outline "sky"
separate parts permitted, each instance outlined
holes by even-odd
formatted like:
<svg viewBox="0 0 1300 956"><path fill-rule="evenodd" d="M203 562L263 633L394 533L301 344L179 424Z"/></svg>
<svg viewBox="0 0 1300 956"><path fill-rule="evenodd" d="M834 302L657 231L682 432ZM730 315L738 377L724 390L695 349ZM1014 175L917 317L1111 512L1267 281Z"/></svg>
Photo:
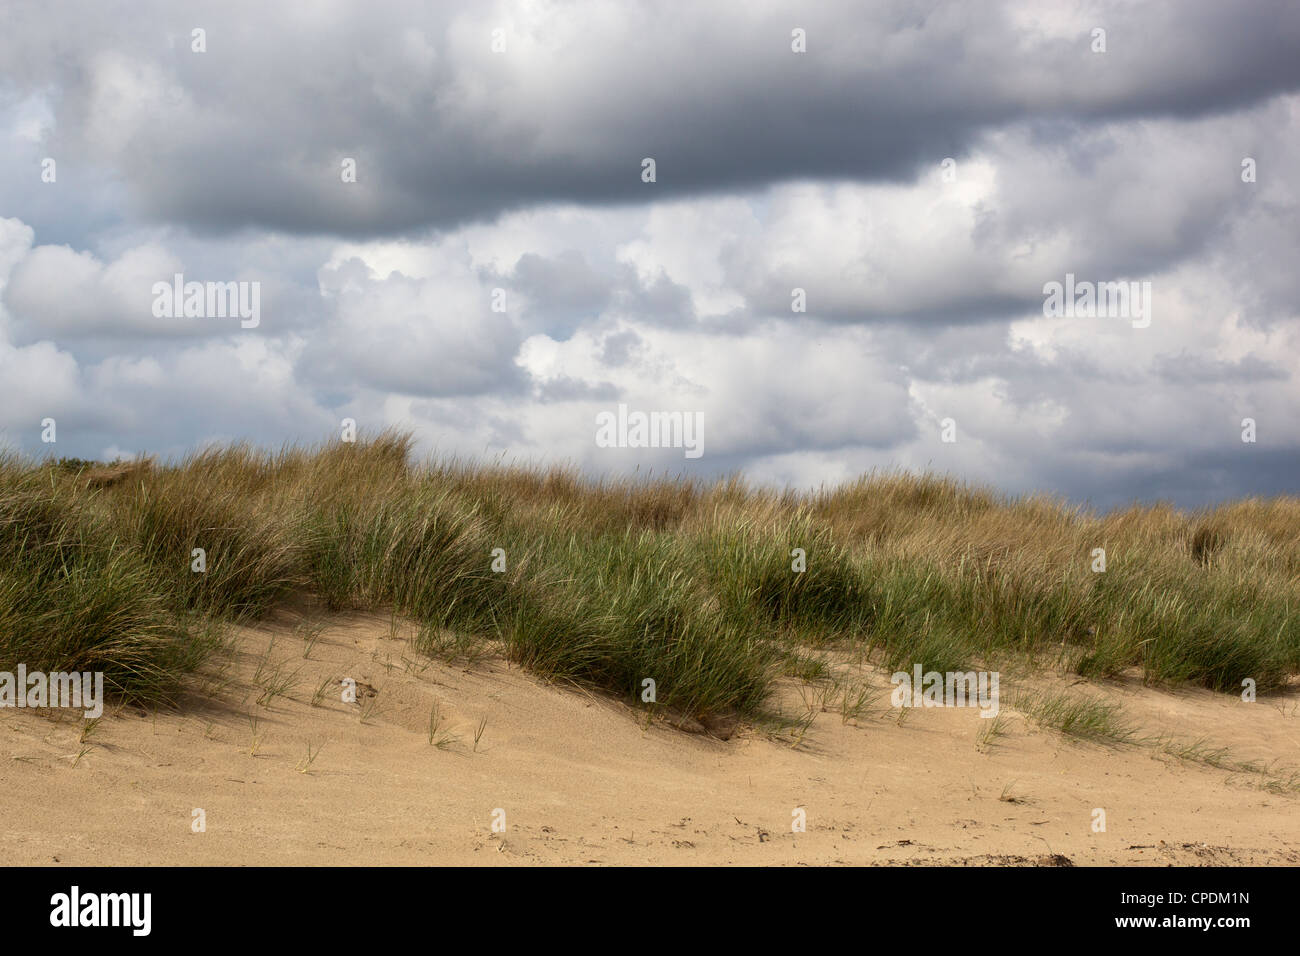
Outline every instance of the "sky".
<svg viewBox="0 0 1300 956"><path fill-rule="evenodd" d="M1160 500L1195 508L1230 498L1300 491L1300 3L1261 0L936 2L558 0L198 2L5 2L0 45L0 446L27 455L109 459L147 453L169 458L234 440L272 447L394 427L413 432L418 454L577 467L592 475L671 474L807 488L838 484L874 469L931 470L1014 494L1043 492L1103 508ZM599 415L677 411L699 423L700 454L597 440ZM160 313L158 286L182 282L241 283L258 294L257 318ZM1048 287L1121 283L1136 294L1118 310L1048 308Z"/></svg>

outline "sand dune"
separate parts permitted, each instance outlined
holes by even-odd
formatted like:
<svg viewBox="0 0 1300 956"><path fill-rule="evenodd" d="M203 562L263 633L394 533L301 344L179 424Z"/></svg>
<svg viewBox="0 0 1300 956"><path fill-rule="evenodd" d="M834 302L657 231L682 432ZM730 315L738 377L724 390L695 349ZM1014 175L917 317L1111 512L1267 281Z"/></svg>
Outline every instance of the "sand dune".
<svg viewBox="0 0 1300 956"><path fill-rule="evenodd" d="M978 741L983 722L975 709L915 710L900 722L885 693L862 715L846 722L836 709L820 713L798 745L766 729L747 727L727 741L683 733L609 698L547 683L496 658L459 666L415 658L405 631L377 615L329 616L308 660L303 658L302 615L319 612L301 607L235 633L228 673L174 711L110 710L83 744L80 719L0 710L0 850L10 864L935 864L1294 864L1300 861L1300 796L1293 790L1272 791L1286 766L1300 766L1300 705L1295 694L1251 704L1207 691L1105 686L1143 732L1231 747L1233 761L1272 764L1272 776L1176 758L1149 746L1112 747L1076 742L1038 726L1004 706L1006 732L986 747ZM298 672L287 695L260 706L253 676L270 646L267 671ZM336 685L313 707L315 688L345 675L378 690L365 704L345 703ZM791 681L781 706L798 713L808 692ZM1106 832L1091 832L1095 807L1106 812ZM793 810L806 812L807 832L792 832ZM194 809L205 811L206 832L191 832ZM436 701L441 720L432 746L428 724ZM505 810L505 833L491 830L496 809Z"/></svg>

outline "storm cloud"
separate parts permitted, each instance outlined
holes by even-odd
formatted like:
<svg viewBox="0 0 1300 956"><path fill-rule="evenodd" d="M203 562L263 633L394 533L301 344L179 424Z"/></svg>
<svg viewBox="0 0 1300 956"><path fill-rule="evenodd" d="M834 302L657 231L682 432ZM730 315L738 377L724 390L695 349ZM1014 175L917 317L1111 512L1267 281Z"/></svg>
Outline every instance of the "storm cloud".
<svg viewBox="0 0 1300 956"><path fill-rule="evenodd" d="M40 419L59 419L58 454L99 457L143 451L174 455L209 442L319 440L350 416L366 427L410 427L424 451L575 463L595 473L653 467L810 487L878 467L932 468L1013 491L1044 490L1103 505L1164 497L1189 506L1238 495L1294 490L1300 451L1297 381L1300 229L1300 8L1287 2L989 3L572 2L43 4L18 0L0 42L0 423L9 445L41 455ZM594 415L616 404L704 414L707 454L691 462L669 449L598 449ZM263 319L257 327L152 314L151 287L180 273L196 281L259 282ZM1117 317L1046 317L1043 286L1069 274L1085 282L1150 282L1153 317L1144 329ZM1256 422L1257 442L1241 441L1245 418Z"/></svg>

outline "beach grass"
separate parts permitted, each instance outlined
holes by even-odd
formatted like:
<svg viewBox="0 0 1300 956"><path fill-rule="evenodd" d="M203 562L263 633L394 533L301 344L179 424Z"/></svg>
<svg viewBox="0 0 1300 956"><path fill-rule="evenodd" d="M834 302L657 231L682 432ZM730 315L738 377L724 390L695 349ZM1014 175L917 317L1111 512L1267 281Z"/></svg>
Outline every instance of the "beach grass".
<svg viewBox="0 0 1300 956"><path fill-rule="evenodd" d="M103 670L113 694L143 701L173 700L188 675L217 647L222 625L259 619L294 592L312 591L331 609L389 610L417 623L417 647L432 654L449 648L469 659L488 644L541 675L599 688L632 701L653 701L688 715L755 714L786 675L817 676L820 651L846 647L892 670L959 670L1027 659L1051 660L1096 681L1133 673L1149 683L1197 685L1237 694L1249 680L1260 694L1279 689L1300 669L1300 498L1245 499L1194 513L1154 504L1098 513L1043 496L1012 497L929 474L873 473L843 486L801 493L749 486L737 476L708 483L685 478L596 479L569 469L412 460L410 436L388 432L356 441L265 451L242 445L212 449L169 464L0 459L0 669ZM1042 717L1092 731L1104 715L1057 713L1044 705Z"/></svg>

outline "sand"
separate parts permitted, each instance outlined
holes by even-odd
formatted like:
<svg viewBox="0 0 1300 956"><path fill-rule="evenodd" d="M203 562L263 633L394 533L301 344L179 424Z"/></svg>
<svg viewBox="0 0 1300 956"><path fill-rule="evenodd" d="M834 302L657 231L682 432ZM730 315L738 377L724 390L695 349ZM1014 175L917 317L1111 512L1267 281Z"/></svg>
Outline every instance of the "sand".
<svg viewBox="0 0 1300 956"><path fill-rule="evenodd" d="M836 706L818 713L798 744L769 728L743 727L729 740L684 733L606 696L543 681L496 657L454 665L415 656L406 630L382 615L329 615L308 660L298 623L320 611L305 605L234 633L226 675L171 711L109 710L83 743L81 718L0 709L0 852L8 864L137 865L895 864L1034 865L1300 864L1300 792L1280 787L1287 767L1300 767L1300 693L1248 702L1202 690L1159 690L1132 682L1079 687L1120 701L1143 733L1229 747L1232 761L1271 765L1270 774L1207 766L1144 746L1115 747L1078 742L1037 726L1004 703L1003 733L990 744L979 740L985 722L974 709L917 709L900 721L889 704L887 674L870 675L885 692L862 715L846 721ZM300 670L288 695L259 706L253 675L270 645L269 669ZM336 685L313 707L319 684L346 676L378 690L362 703L345 703ZM807 692L792 680L779 697L791 715L803 710ZM430 710L438 704L440 747L429 741ZM1105 810L1105 832L1094 832L1094 809ZM1032 680L1055 686L1071 682L1048 674ZM800 809L806 818L806 833L791 830ZM204 831L195 833L195 809L203 810Z"/></svg>

